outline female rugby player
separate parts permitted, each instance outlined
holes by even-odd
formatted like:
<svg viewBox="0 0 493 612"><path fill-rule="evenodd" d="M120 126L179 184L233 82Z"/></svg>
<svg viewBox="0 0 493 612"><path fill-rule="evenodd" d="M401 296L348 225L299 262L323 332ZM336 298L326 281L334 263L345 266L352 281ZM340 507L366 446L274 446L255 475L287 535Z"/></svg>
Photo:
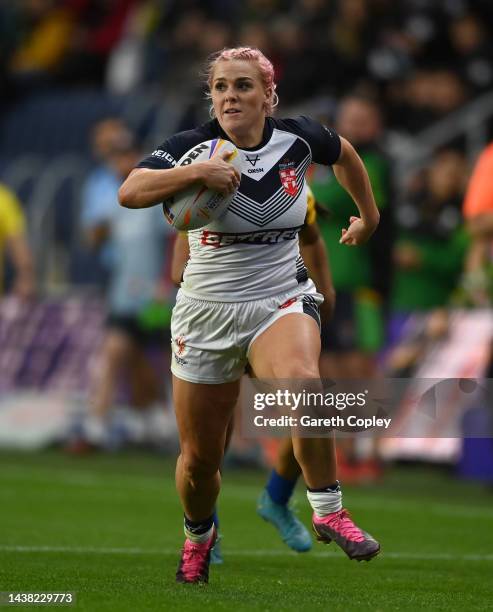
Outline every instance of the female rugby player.
<svg viewBox="0 0 493 612"><path fill-rule="evenodd" d="M239 392L240 378L248 363L257 379L319 379L320 342L318 306L323 299L308 276L298 250L297 232L303 224L306 208L305 171L311 162L334 166L335 177L351 195L361 215L342 230L341 243L355 246L368 240L380 221L366 170L351 144L329 129L306 117L280 120L270 117L276 100L273 66L258 49L248 48L222 50L210 61L208 79L215 119L198 128L172 136L134 170L119 189L120 204L134 209L155 205L195 182L217 191L232 193L239 189L225 216L204 228L189 232L190 257L173 313L172 326L173 357L172 362L174 401L181 447L176 470L177 487L184 510L186 538L177 574L178 582L208 582L210 553L216 538L212 515L220 487L220 469L227 429ZM329 543L333 539L351 559L369 559L379 553L379 543L355 525L343 507L336 469L334 438L293 438L293 452L302 470L313 512L313 526L318 538ZM176 161L196 144L218 137L233 141L244 158L242 176L220 155L199 163L176 167Z"/></svg>
<svg viewBox="0 0 493 612"><path fill-rule="evenodd" d="M291 437L281 439L268 481L257 502L257 512L262 518L275 526L284 542L292 549L298 552L305 552L311 549L312 541L309 532L290 507L289 502L302 471L294 456ZM321 324L328 324L335 306L335 295L326 247L317 223L317 204L310 188L307 184L307 209L303 226L298 234L300 251L309 275L324 299L320 309ZM171 278L176 286L180 287L186 265L190 255L187 232L180 232L176 238L174 245L171 266ZM218 511L214 515L214 522L219 535L211 554L211 563L223 563L220 541ZM229 424L226 439L225 453L227 452L234 425L234 417Z"/></svg>

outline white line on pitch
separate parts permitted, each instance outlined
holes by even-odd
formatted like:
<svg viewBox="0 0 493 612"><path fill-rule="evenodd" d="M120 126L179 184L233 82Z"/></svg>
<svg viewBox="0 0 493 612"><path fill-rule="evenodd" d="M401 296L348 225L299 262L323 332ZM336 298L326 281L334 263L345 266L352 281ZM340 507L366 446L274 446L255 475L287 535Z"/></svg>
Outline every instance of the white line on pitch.
<svg viewBox="0 0 493 612"><path fill-rule="evenodd" d="M158 555L177 555L179 551L178 547L174 549L167 548L159 549L125 548L103 547L99 548L93 547L43 546L28 546L0 545L0 551L9 552L54 552L82 554L115 554ZM382 556L387 558L407 560L480 561L493 561L493 554L464 554L442 553L416 553L394 552L382 552ZM281 557L286 556L304 558L309 557L341 557L342 553L333 551L315 552L304 555L289 551L264 549L252 550L240 550L225 550L225 557L255 557L262 556Z"/></svg>

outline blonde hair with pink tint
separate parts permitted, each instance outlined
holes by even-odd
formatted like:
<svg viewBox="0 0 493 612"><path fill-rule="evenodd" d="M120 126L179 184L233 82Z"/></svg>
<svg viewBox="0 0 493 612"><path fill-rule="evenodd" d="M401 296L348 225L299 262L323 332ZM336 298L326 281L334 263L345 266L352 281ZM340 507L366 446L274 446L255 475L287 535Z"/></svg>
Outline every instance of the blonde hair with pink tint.
<svg viewBox="0 0 493 612"><path fill-rule="evenodd" d="M210 91L212 87L213 74L216 67L219 62L237 60L254 62L257 64L261 80L265 91L271 90L270 96L265 105L265 110L267 115L271 115L279 101L278 96L275 90L277 86L274 81L274 68L270 61L259 49L250 47L239 47L237 48L226 48L214 54L209 58L206 69L207 82Z"/></svg>

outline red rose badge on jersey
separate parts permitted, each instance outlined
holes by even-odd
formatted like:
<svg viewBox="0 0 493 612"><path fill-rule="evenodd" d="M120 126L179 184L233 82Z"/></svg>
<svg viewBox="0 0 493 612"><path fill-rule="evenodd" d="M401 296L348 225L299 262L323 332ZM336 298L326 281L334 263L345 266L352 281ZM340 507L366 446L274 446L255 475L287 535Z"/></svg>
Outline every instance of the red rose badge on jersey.
<svg viewBox="0 0 493 612"><path fill-rule="evenodd" d="M288 162L279 164L279 174L282 186L285 192L294 197L298 192L298 188L296 172L296 167L295 162L286 161Z"/></svg>

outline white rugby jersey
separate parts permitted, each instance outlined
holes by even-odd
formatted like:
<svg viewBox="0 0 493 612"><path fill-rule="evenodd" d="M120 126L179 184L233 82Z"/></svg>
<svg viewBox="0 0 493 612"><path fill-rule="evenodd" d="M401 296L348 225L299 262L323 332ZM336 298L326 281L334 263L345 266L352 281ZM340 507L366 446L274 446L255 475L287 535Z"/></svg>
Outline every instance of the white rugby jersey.
<svg viewBox="0 0 493 612"><path fill-rule="evenodd" d="M262 141L256 148L239 150L242 160L241 186L224 216L204 227L188 233L190 257L185 270L181 287L184 294L200 299L225 302L245 301L264 298L291 290L308 278L307 271L299 252L298 233L304 222L307 206L305 172L312 162L330 166L338 160L341 148L340 139L336 132L304 116L291 119L266 118ZM216 138L230 140L217 121L213 120L195 129L179 133L171 137L136 167L158 169L172 168L185 153L197 144Z"/></svg>

